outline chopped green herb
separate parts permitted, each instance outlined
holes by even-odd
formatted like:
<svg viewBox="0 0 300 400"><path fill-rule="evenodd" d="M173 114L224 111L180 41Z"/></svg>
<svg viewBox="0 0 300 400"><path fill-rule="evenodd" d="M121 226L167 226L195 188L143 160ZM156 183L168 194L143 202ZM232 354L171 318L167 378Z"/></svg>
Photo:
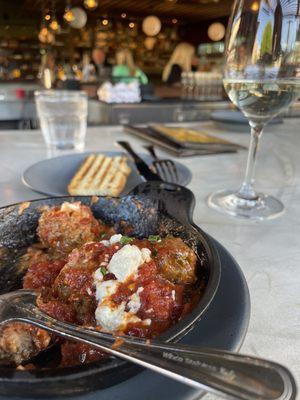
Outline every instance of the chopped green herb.
<svg viewBox="0 0 300 400"><path fill-rule="evenodd" d="M152 252L152 254L155 258L158 254L157 249L156 251L155 248Z"/></svg>
<svg viewBox="0 0 300 400"><path fill-rule="evenodd" d="M103 231L100 235L100 238L103 239L106 235L105 231L104 233Z"/></svg>
<svg viewBox="0 0 300 400"><path fill-rule="evenodd" d="M121 240L120 241L121 244L124 245L131 243L134 239L134 238L126 236L122 236Z"/></svg>
<svg viewBox="0 0 300 400"><path fill-rule="evenodd" d="M106 275L108 271L107 270L103 265L101 268L100 266L100 270L103 276L105 276Z"/></svg>
<svg viewBox="0 0 300 400"><path fill-rule="evenodd" d="M159 235L151 235L148 237L148 241L150 241L152 243L157 243L161 242L162 239L161 238Z"/></svg>

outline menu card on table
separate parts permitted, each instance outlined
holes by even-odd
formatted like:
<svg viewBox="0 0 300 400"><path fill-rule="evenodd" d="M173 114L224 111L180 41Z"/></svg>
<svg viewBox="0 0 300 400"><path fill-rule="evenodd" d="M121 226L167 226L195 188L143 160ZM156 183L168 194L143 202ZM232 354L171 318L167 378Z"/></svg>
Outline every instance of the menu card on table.
<svg viewBox="0 0 300 400"><path fill-rule="evenodd" d="M174 127L166 125L151 125L143 127L132 125L124 125L125 132L138 136L169 151L174 155L178 157L224 153L232 153L245 148L244 146L213 136L201 131L184 127Z"/></svg>

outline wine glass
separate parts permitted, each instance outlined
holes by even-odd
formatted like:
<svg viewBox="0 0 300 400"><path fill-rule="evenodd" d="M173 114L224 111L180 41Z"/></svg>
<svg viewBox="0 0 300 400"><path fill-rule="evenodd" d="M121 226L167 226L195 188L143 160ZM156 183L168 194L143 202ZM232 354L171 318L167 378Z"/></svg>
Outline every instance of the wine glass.
<svg viewBox="0 0 300 400"><path fill-rule="evenodd" d="M275 217L283 213L284 207L280 201L272 196L256 192L254 188L254 170L259 141L264 127L271 119L287 107L300 96L300 0L235 0L227 32L225 53L226 57L226 64L224 70L224 87L230 99L243 113L248 119L251 129L251 138L245 177L239 191L223 190L210 195L208 202L209 206L229 215L256 220L261 220Z"/></svg>

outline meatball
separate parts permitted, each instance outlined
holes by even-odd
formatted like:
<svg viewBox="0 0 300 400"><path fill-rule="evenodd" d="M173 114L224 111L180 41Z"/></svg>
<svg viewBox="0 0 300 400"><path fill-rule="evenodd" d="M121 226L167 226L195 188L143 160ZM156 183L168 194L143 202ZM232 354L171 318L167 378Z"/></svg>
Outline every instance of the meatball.
<svg viewBox="0 0 300 400"><path fill-rule="evenodd" d="M78 343L70 341L67 341L61 345L61 351L62 357L61 366L72 366L77 365L84 364L101 360L108 357L108 355L102 351L91 346L82 343Z"/></svg>
<svg viewBox="0 0 300 400"><path fill-rule="evenodd" d="M184 243L181 238L170 237L166 237L159 242L154 244L153 247L154 258L159 268L159 270L163 277L174 283L185 284L190 284L196 282L196 269L197 257L193 250Z"/></svg>
<svg viewBox="0 0 300 400"><path fill-rule="evenodd" d="M58 319L83 325L90 325L95 323L94 316L96 307L94 281L94 271L99 268L101 263L107 265L113 254L119 249L118 245L107 247L102 242L92 242L84 244L80 249L75 249L68 255L68 261L60 271L53 284L50 291L43 292L39 301L39 307L48 314Z"/></svg>
<svg viewBox="0 0 300 400"><path fill-rule="evenodd" d="M40 289L43 287L50 287L54 282L61 269L62 269L66 261L62 261L56 260L58 261L52 261L38 262L34 264L30 265L23 279L23 288L28 289Z"/></svg>
<svg viewBox="0 0 300 400"><path fill-rule="evenodd" d="M100 263L104 262L108 263L115 251L119 250L119 246L114 246L106 247L103 243L99 242L90 242L92 243L87 243L77 249L75 249L69 254L66 266L71 268L78 267L85 269L94 270L99 267Z"/></svg>
<svg viewBox="0 0 300 400"><path fill-rule="evenodd" d="M16 365L28 360L46 348L50 344L51 337L47 332L39 328L23 323L15 322L1 327L0 342L0 361L5 364L15 363Z"/></svg>
<svg viewBox="0 0 300 400"><path fill-rule="evenodd" d="M69 255L67 262L57 277L54 283L54 288L56 288L62 298L69 297L71 293L78 295L82 295L87 294L92 295L93 290L93 274L95 270L99 268L100 264L107 265L113 254L118 250L119 246L107 247L102 242L93 242L91 243L87 243L78 249L74 249Z"/></svg>
<svg viewBox="0 0 300 400"><path fill-rule="evenodd" d="M172 284L164 279L157 277L148 282L143 288L140 294L141 307L138 312L138 316L143 319L149 318L156 321L166 321L171 322L177 318L178 318L182 309L183 296L183 291L181 286Z"/></svg>
<svg viewBox="0 0 300 400"><path fill-rule="evenodd" d="M33 247L28 247L27 251L26 252L20 259L19 265L22 270L27 270L33 266L35 264L43 262L47 262L51 260L48 254L41 249L40 249Z"/></svg>
<svg viewBox="0 0 300 400"><path fill-rule="evenodd" d="M58 320L71 323L75 323L76 321L75 309L74 309L73 305L71 305L64 303L58 299L54 298L46 299L42 296L40 296L37 300L37 304L40 309L50 316Z"/></svg>
<svg viewBox="0 0 300 400"><path fill-rule="evenodd" d="M101 234L106 232L108 227L100 223L94 217L89 207L81 204L79 201L74 203L64 203L59 207L55 207L44 211L40 217L37 232L40 240L43 245L59 253L66 254L70 253L75 248L85 243L97 240Z"/></svg>
<svg viewBox="0 0 300 400"><path fill-rule="evenodd" d="M149 281L150 281L158 275L158 268L156 264L153 260L149 261L151 262L145 263L141 266L140 267L138 273L138 283L142 284L140 285L142 286L148 282Z"/></svg>
<svg viewBox="0 0 300 400"><path fill-rule="evenodd" d="M94 323L94 314L96 306L94 297L93 278L93 274L91 270L77 267L67 267L62 270L55 282L53 289L54 293L58 296L58 298L63 304L66 303L73 314L75 323L82 325Z"/></svg>

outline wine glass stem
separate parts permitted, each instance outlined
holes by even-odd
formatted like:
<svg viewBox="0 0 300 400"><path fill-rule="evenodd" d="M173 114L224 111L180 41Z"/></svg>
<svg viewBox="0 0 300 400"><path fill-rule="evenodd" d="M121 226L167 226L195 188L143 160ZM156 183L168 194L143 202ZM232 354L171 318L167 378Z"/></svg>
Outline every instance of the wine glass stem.
<svg viewBox="0 0 300 400"><path fill-rule="evenodd" d="M255 200L258 196L254 189L254 178L256 158L258 148L259 140L263 131L264 124L257 124L250 121L251 131L251 137L247 163L246 171L244 180L238 192L238 196L246 200Z"/></svg>

